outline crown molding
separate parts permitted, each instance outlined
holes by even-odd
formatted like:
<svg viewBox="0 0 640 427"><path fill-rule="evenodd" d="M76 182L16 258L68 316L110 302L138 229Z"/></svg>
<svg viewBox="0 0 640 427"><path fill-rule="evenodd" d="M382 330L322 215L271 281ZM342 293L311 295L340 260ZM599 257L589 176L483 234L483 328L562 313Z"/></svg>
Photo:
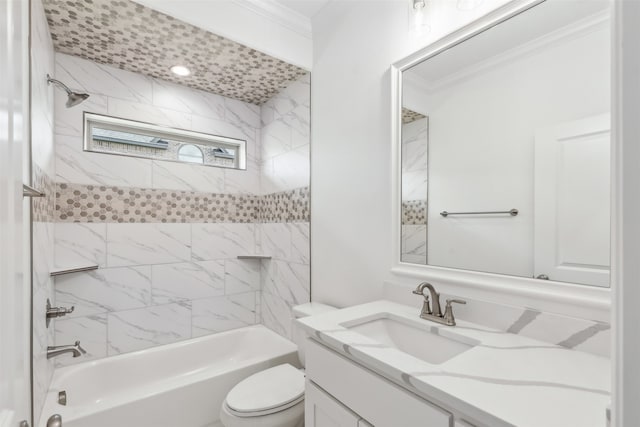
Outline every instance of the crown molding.
<svg viewBox="0 0 640 427"><path fill-rule="evenodd" d="M304 37L312 40L312 28L310 18L295 11L275 1L263 0L231 0L235 4L262 16L276 24L295 32Z"/></svg>
<svg viewBox="0 0 640 427"><path fill-rule="evenodd" d="M412 84L429 93L437 92L483 73L488 72L505 63L511 62L521 58L535 54L545 49L562 44L601 29L605 28L610 18L610 13L606 11L597 13L571 24L532 40L524 44L508 50L466 67L446 76L429 82L417 73L407 73L405 78Z"/></svg>

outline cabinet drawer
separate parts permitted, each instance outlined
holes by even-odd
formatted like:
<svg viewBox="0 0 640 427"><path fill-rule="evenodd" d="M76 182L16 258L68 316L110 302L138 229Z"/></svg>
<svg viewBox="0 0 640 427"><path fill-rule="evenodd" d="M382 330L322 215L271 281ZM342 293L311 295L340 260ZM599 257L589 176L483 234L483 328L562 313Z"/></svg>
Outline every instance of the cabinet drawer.
<svg viewBox="0 0 640 427"><path fill-rule="evenodd" d="M358 427L358 422L360 417L319 388L307 378L305 386L305 427Z"/></svg>
<svg viewBox="0 0 640 427"><path fill-rule="evenodd" d="M364 368L322 345L308 338L306 344L306 376L327 392L370 423L377 427L450 427L452 420L451 414L407 391L378 375Z"/></svg>

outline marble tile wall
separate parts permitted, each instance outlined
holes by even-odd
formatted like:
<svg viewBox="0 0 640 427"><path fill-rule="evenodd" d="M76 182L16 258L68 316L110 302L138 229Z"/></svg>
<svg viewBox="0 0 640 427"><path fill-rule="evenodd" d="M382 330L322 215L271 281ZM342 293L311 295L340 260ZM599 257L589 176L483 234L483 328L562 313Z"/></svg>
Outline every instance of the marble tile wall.
<svg viewBox="0 0 640 427"><path fill-rule="evenodd" d="M271 194L309 186L310 174L310 74L307 74L283 90L261 106L261 130L262 134L261 151L261 165L262 175L261 190L262 194Z"/></svg>
<svg viewBox="0 0 640 427"><path fill-rule="evenodd" d="M428 118L422 115L404 115L402 130L402 213L401 236L401 261L419 264L427 264L427 205L428 183Z"/></svg>
<svg viewBox="0 0 640 427"><path fill-rule="evenodd" d="M56 149L56 182L102 186L134 187L138 188L236 194L257 194L260 188L259 145L261 126L261 110L259 106L148 77L64 54L56 53L56 77L73 89L90 93L91 97L78 106L68 109L64 105L64 93L56 93L55 117ZM82 143L83 121L83 111L166 125L178 128L243 139L247 141L247 170L228 169L96 153L84 152Z"/></svg>
<svg viewBox="0 0 640 427"><path fill-rule="evenodd" d="M299 102L292 97L303 88L309 91L308 76L286 89L290 103L307 108L306 116L299 118L301 108L287 116L289 135L287 150L269 159L283 177L265 191L261 185L263 178L263 115L260 107L57 53L55 76L76 90L84 90L92 95L86 102L72 109L65 109L63 93L56 100L56 192L55 263L60 267L82 263L98 264L99 270L59 276L56 280L55 304L76 307L74 313L54 323L57 345L80 340L89 354L82 358L58 357L55 365L64 366L262 322L262 289L269 284L268 303L277 293L279 307L268 309L281 319L289 315L292 304L309 301L309 211L308 144L293 143L293 121L308 125L308 100ZM248 153L247 171L201 166L84 152L82 148L82 111L111 115L245 139ZM269 246L271 232L263 230L262 221L281 221L290 235L284 250ZM289 258L275 257L272 261L238 260L238 255L277 250L290 254Z"/></svg>
<svg viewBox="0 0 640 427"><path fill-rule="evenodd" d="M237 255L255 253L260 185L259 154L261 107L58 53L56 57L56 77L75 90L85 91L92 96L84 103L70 109L64 108L64 93L56 93L56 187L55 264L60 267L82 263L98 264L98 270L56 277L55 301L58 306L76 306L74 313L55 321L55 343L63 344L80 340L89 354L77 359L64 356L56 358L56 365L61 366L123 353L253 324L259 323L260 268L256 261L238 260ZM247 140L247 171L236 170L84 152L82 148L83 111L138 120L233 137Z"/></svg>
<svg viewBox="0 0 640 427"><path fill-rule="evenodd" d="M75 312L55 322L56 341L60 343L81 340L88 353L81 361L125 353L154 346L259 323L256 307L260 297L260 261L236 259L238 254L255 254L257 225L241 223L192 224L180 223L60 223L56 223L57 263L69 259L82 259L100 266L98 270L58 276L56 280L55 299L57 304L75 307ZM55 359L58 366L75 363L77 359L61 357Z"/></svg>
<svg viewBox="0 0 640 427"><path fill-rule="evenodd" d="M262 252L272 255L272 260L261 262L262 302L262 320L265 325L283 336L291 338L292 306L310 301L310 250L309 213L310 151L310 76L306 75L262 105L261 113L262 135L261 152L263 207L261 211L261 235L260 242Z"/></svg>
<svg viewBox="0 0 640 427"><path fill-rule="evenodd" d="M33 249L32 257L33 267L32 280L33 324L33 405L34 423L38 423L54 368L53 362L46 359L46 348L54 343L53 328L46 329L45 316L47 298L53 299L53 282L49 274L54 264L54 224L55 190L54 123L54 96L53 89L47 85L46 75L54 73L54 55L52 41L49 34L43 6L40 0L33 0L31 8L31 41L32 45L31 58L31 99L32 183L34 187L46 194L45 198L32 198L32 227Z"/></svg>

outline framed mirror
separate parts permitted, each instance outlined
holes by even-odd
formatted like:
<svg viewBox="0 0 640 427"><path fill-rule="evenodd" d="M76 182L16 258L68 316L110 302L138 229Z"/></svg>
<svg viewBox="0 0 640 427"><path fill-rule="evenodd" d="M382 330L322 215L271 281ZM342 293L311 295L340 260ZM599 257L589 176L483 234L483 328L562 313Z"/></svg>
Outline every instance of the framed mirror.
<svg viewBox="0 0 640 427"><path fill-rule="evenodd" d="M466 36L421 51L400 64L396 105L399 200L397 256L402 264L416 264L603 287L609 287L610 239L610 122L611 100L610 3L606 1L570 1L548 0L531 2L528 6Z"/></svg>

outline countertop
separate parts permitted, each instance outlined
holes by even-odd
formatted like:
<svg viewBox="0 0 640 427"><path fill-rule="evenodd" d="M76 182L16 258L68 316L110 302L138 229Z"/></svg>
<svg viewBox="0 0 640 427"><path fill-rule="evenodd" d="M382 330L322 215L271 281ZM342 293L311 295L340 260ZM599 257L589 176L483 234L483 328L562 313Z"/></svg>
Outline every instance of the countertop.
<svg viewBox="0 0 640 427"><path fill-rule="evenodd" d="M388 301L377 301L297 320L312 338L394 382L434 403L454 408L477 421L493 427L510 425L522 427L606 427L606 408L610 404L611 366L609 359L551 344L460 320L453 328L418 318L420 307L411 307ZM451 333L479 343L468 350L440 364L431 364L357 333L341 325L357 319L376 316L380 313L390 313L397 318L427 323L433 332L443 334Z"/></svg>

